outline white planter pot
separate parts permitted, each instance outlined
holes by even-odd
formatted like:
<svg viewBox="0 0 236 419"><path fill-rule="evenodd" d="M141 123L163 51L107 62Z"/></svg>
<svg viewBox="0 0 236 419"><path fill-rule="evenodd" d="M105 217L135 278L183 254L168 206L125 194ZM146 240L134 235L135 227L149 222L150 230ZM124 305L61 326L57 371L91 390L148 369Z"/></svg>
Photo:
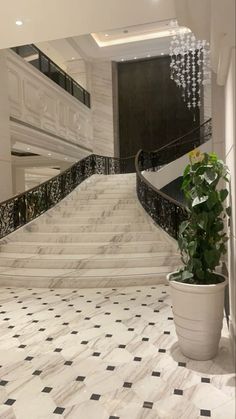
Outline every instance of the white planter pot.
<svg viewBox="0 0 236 419"><path fill-rule="evenodd" d="M176 331L178 337L179 345L183 354L191 359L200 360L208 360L212 358L217 354L219 342L221 335L223 321L224 299L224 289L228 281L221 275L224 280L222 283L210 285L195 285L178 282L170 279L172 272L166 276L171 286L171 291L174 319Z"/></svg>

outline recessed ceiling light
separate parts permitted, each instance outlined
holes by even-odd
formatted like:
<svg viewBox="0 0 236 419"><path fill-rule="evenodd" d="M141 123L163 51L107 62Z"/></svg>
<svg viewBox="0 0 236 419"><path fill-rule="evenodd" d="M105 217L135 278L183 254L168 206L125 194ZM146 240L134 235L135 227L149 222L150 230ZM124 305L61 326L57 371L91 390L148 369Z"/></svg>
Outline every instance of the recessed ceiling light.
<svg viewBox="0 0 236 419"><path fill-rule="evenodd" d="M65 156L64 160L68 160L67 156L66 158Z"/></svg>
<svg viewBox="0 0 236 419"><path fill-rule="evenodd" d="M23 21L20 20L16 20L15 23L18 27L19 26L23 25Z"/></svg>
<svg viewBox="0 0 236 419"><path fill-rule="evenodd" d="M150 55L149 53L147 56L148 58L152 56Z"/></svg>
<svg viewBox="0 0 236 419"><path fill-rule="evenodd" d="M164 55L163 51L161 54L162 55Z"/></svg>
<svg viewBox="0 0 236 419"><path fill-rule="evenodd" d="M30 148L28 146L27 151L30 151Z"/></svg>
<svg viewBox="0 0 236 419"><path fill-rule="evenodd" d="M110 35L106 33L105 36L106 37L108 37Z"/></svg>
<svg viewBox="0 0 236 419"><path fill-rule="evenodd" d="M137 58L138 57L134 57L135 61Z"/></svg>
<svg viewBox="0 0 236 419"><path fill-rule="evenodd" d="M48 152L48 156L51 156L53 154L49 153Z"/></svg>
<svg viewBox="0 0 236 419"><path fill-rule="evenodd" d="M124 61L124 58L122 58L121 61Z"/></svg>
<svg viewBox="0 0 236 419"><path fill-rule="evenodd" d="M76 57L71 57L72 60L76 59L74 58Z"/></svg>

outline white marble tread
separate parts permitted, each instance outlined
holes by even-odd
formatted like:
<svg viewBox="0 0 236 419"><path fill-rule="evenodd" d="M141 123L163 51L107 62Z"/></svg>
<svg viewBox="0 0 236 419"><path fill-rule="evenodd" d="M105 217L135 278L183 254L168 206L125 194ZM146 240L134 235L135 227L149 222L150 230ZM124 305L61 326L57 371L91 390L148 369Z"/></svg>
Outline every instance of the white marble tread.
<svg viewBox="0 0 236 419"><path fill-rule="evenodd" d="M166 274L179 266L180 262L177 246L161 229L155 226L138 201L135 188L135 174L106 176L96 175L84 182L67 197L49 211L24 227L0 241L0 287L8 284L19 286L82 288L132 285L137 284L157 284L165 282Z"/></svg>

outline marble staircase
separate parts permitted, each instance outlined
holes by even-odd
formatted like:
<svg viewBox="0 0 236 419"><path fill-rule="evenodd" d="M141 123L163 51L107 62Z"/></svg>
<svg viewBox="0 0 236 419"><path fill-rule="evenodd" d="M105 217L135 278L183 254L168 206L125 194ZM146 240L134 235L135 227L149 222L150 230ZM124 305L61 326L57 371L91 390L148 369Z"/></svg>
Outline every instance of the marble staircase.
<svg viewBox="0 0 236 419"><path fill-rule="evenodd" d="M0 241L0 286L6 286L64 288L81 288L144 285L151 285L165 282L166 273L172 271L181 263L176 243L165 233L155 225L140 204L136 196L136 180L134 174L107 176L95 175L85 181L60 203L39 218Z"/></svg>

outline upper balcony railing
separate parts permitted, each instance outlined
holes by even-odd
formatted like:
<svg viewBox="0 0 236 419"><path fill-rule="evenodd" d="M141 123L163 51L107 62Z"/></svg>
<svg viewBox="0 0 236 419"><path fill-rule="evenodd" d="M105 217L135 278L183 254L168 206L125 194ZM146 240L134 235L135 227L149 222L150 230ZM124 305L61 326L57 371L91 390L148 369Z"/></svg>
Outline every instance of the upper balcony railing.
<svg viewBox="0 0 236 419"><path fill-rule="evenodd" d="M15 52L49 78L56 83L70 94L81 102L85 105L90 108L90 94L71 77L56 64L45 54L39 49L35 45L31 44L32 45L26 45L10 48Z"/></svg>

